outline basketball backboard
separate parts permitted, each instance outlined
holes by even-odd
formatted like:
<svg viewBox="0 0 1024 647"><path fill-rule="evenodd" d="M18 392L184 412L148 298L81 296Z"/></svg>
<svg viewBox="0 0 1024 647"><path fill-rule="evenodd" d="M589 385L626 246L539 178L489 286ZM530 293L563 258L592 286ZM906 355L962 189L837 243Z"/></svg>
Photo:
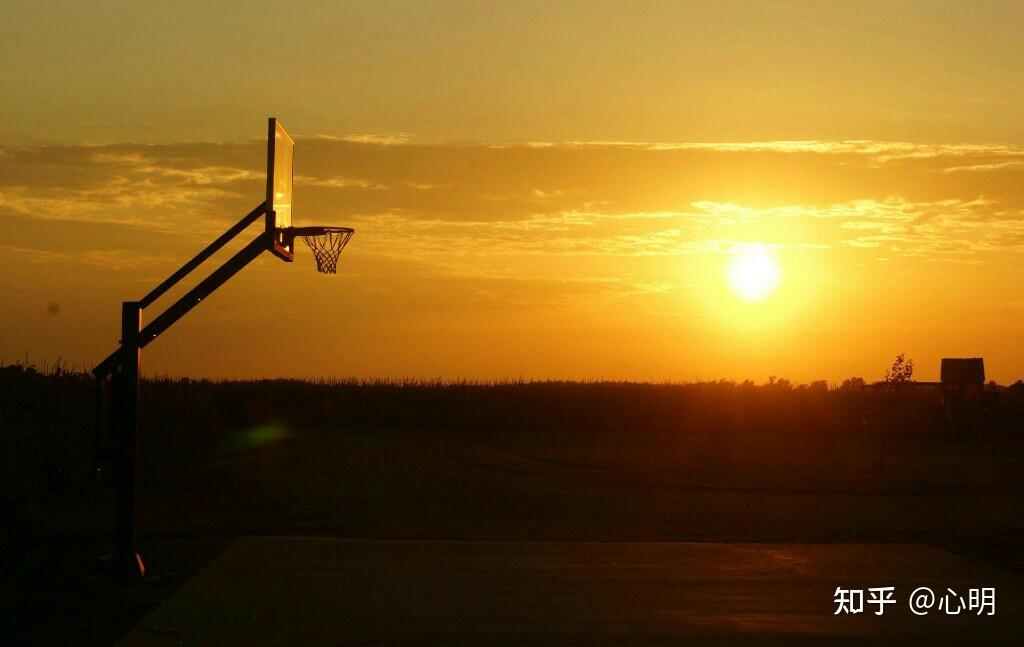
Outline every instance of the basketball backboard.
<svg viewBox="0 0 1024 647"><path fill-rule="evenodd" d="M293 241L282 234L282 229L292 227L293 164L294 142L277 119L270 117L268 126L267 187L266 203L267 213L267 230L273 237L273 245L271 251L286 261L293 260Z"/></svg>

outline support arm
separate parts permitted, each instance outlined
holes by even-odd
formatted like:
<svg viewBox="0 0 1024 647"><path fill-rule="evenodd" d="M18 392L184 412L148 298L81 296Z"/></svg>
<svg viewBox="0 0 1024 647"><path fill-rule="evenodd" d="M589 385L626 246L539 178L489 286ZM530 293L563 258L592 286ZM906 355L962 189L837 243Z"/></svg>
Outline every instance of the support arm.
<svg viewBox="0 0 1024 647"><path fill-rule="evenodd" d="M144 327L139 335L140 348L144 347L187 313L201 301L212 293L262 253L269 248L269 236L265 232L254 239L225 263L183 296L149 324Z"/></svg>
<svg viewBox="0 0 1024 647"><path fill-rule="evenodd" d="M262 203L205 248L173 274L155 288L140 301L140 307L144 309L151 304L173 286L256 220L266 213L265 203Z"/></svg>
<svg viewBox="0 0 1024 647"><path fill-rule="evenodd" d="M211 294L269 247L269 235L263 232L248 244L156 318L139 333L138 346L142 348L186 314L202 300ZM102 378L110 374L121 361L123 349L119 348L94 368L92 373L98 378Z"/></svg>

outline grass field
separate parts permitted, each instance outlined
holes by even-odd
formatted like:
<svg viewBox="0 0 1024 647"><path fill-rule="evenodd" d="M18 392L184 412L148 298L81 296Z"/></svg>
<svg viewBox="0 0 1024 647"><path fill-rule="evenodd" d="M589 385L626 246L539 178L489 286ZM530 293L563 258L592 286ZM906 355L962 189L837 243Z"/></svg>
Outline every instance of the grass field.
<svg viewBox="0 0 1024 647"><path fill-rule="evenodd" d="M3 373L2 418L8 421L3 467L8 564L5 591L14 603L5 628L15 644L110 644L238 536L256 534L377 538L614 541L796 542L800 543L891 542L932 544L1013 572L1024 566L1024 445L1016 436L1019 392L1003 390L987 434L978 440L949 437L933 395L921 390L893 395L862 389L813 386L578 384L573 383L445 384L154 381L143 384L139 536L149 575L139 582L111 580L98 571L93 558L108 549L113 517L111 484L92 479L92 386L82 375L7 368Z"/></svg>

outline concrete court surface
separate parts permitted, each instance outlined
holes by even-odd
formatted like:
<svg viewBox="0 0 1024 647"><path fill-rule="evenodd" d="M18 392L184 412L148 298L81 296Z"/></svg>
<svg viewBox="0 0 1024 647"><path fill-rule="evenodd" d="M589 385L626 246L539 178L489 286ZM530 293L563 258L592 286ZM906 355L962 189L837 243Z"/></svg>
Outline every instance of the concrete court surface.
<svg viewBox="0 0 1024 647"><path fill-rule="evenodd" d="M237 542L123 638L119 645L426 645L879 644L1018 644L1024 631L1022 578L922 544L769 544L370 540L294 537L246 537ZM950 617L934 608L928 616L914 616L908 609L908 596L921 585L943 594L949 586L966 598L969 587L996 587L996 615L978 617L973 611ZM895 602L879 617L869 604L859 616L835 616L835 587L856 588L895 586Z"/></svg>

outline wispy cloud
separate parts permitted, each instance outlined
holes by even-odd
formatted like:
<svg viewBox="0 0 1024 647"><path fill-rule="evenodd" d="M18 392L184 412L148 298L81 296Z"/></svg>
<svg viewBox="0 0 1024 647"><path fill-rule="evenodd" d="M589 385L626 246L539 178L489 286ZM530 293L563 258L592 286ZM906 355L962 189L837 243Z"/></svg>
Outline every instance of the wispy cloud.
<svg viewBox="0 0 1024 647"><path fill-rule="evenodd" d="M388 188L386 185L375 183L365 179L346 177L323 177L300 175L296 175L293 180L296 189L303 187L310 187L342 189L384 190Z"/></svg>
<svg viewBox="0 0 1024 647"><path fill-rule="evenodd" d="M605 140L553 142L535 141L522 144L491 144L493 148L512 148L521 146L531 148L551 149L560 148L578 149L597 148L616 148L659 151L706 151L736 153L755 152L860 155L879 158L886 161L905 159L924 159L937 157L1002 156L1024 157L1024 148L1016 146L999 144L927 144L908 142L860 140L831 141L809 140L788 140L757 142L646 142Z"/></svg>
<svg viewBox="0 0 1024 647"><path fill-rule="evenodd" d="M888 257L974 255L1020 250L1024 224L1024 183L990 171L1013 171L1024 165L1024 150L1016 146L858 141L796 141L717 143L615 142L535 142L523 144L442 144L419 142L402 133L300 139L301 172L296 174L296 221L355 225L361 234L353 253L413 259L441 269L462 258L464 267L487 267L494 258L581 257L635 258L722 253L753 237L790 248L871 248ZM140 233L188 231L194 236L212 235L263 199L263 147L253 142L235 145L95 146L3 149L0 158L0 206L21 218L121 224Z"/></svg>
<svg viewBox="0 0 1024 647"><path fill-rule="evenodd" d="M343 135L318 135L313 138L328 141L335 141L364 144L391 146L411 144L416 142L416 138L407 133L399 132L393 133L354 133Z"/></svg>
<svg viewBox="0 0 1024 647"><path fill-rule="evenodd" d="M947 167L942 169L943 173L982 172L1024 168L1024 160L1019 161L1011 161L993 162L960 166Z"/></svg>
<svg viewBox="0 0 1024 647"><path fill-rule="evenodd" d="M85 249L73 252L63 252L44 249L36 246L0 245L0 249L5 254L18 258L20 262L32 264L45 264L58 263L67 267L74 267L82 265L98 267L112 271L135 270L151 270L169 266L178 260L171 254L151 254L134 252L130 254L111 250Z"/></svg>

